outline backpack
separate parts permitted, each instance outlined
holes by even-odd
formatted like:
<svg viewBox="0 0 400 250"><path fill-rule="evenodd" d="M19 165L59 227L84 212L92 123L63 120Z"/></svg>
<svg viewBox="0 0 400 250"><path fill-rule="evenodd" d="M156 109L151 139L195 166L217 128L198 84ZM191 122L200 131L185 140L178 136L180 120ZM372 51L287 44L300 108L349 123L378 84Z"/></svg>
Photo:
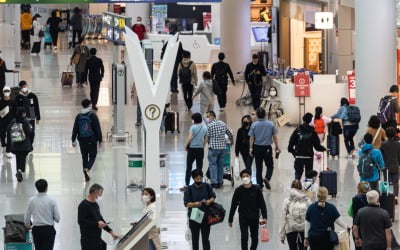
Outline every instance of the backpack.
<svg viewBox="0 0 400 250"><path fill-rule="evenodd" d="M221 95L222 93L222 91L217 81L215 80L212 81L213 93L216 95Z"/></svg>
<svg viewBox="0 0 400 250"><path fill-rule="evenodd" d="M378 118L382 124L385 123L394 117L394 115L393 111L391 107L391 101L397 98L395 97L382 97L379 103L378 110L377 114Z"/></svg>
<svg viewBox="0 0 400 250"><path fill-rule="evenodd" d="M93 132L91 125L92 125L92 120L90 117L90 112L87 114L81 114L78 119L79 129L79 137L82 138L88 138L92 137L94 133Z"/></svg>
<svg viewBox="0 0 400 250"><path fill-rule="evenodd" d="M352 123L359 123L361 121L361 117L360 110L357 106L352 105L350 106L351 105L347 106L347 111L348 121Z"/></svg>
<svg viewBox="0 0 400 250"><path fill-rule="evenodd" d="M325 132L325 123L323 119L321 117L320 119L316 119L314 120L314 124L315 132L318 134L324 134Z"/></svg>
<svg viewBox="0 0 400 250"><path fill-rule="evenodd" d="M191 82L192 73L190 69L191 65L194 62L190 62L188 66L186 67L184 66L182 62L181 63L180 62L181 66L179 73L179 78L181 83L186 84L190 84Z"/></svg>
<svg viewBox="0 0 400 250"><path fill-rule="evenodd" d="M312 144L311 139L313 134L313 130L312 132L301 132L299 129L298 132L298 138L296 146L296 150L299 150L297 149L307 147Z"/></svg>
<svg viewBox="0 0 400 250"><path fill-rule="evenodd" d="M286 221L290 230L296 232L303 232L305 227L305 218L308 207L307 208L306 198L301 198L303 199L291 199L288 204L288 207L286 217Z"/></svg>
<svg viewBox="0 0 400 250"><path fill-rule="evenodd" d="M14 120L11 124L10 130L11 142L12 143L16 143L25 141L26 137L23 127L23 123L19 123Z"/></svg>
<svg viewBox="0 0 400 250"><path fill-rule="evenodd" d="M373 176L374 166L375 168L374 160L373 162L371 151L373 150L371 150L367 152L363 152L359 159L357 167L360 177L365 178L369 178Z"/></svg>

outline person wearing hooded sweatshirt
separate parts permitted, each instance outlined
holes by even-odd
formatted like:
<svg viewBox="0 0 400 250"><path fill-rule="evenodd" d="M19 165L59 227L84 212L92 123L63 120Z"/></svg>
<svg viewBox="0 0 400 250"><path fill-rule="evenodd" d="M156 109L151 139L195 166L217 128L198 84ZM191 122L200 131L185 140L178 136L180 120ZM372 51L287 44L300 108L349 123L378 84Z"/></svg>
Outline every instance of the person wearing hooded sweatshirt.
<svg viewBox="0 0 400 250"><path fill-rule="evenodd" d="M195 63L191 60L191 55L189 51L185 51L181 54L183 54L183 58L181 62L179 64L177 72L179 77L179 82L182 86L183 98L184 96L185 103L189 112L192 107L193 103L192 96L193 98L193 88L197 86L198 77L197 76L197 71Z"/></svg>
<svg viewBox="0 0 400 250"><path fill-rule="evenodd" d="M205 117L206 112L210 110L214 110L215 94L214 96L213 89L213 83L212 81L210 72L206 71L203 74L203 80L196 89L193 95L193 98L200 94L200 113Z"/></svg>
<svg viewBox="0 0 400 250"><path fill-rule="evenodd" d="M97 142L102 143L102 133L98 117L91 109L91 101L88 99L84 99L81 103L83 108L80 112L76 117L72 133L72 144L75 148L76 144L76 138L78 138L83 164L83 171L86 182L90 180L89 173L93 166L96 158L97 152Z"/></svg>
<svg viewBox="0 0 400 250"><path fill-rule="evenodd" d="M16 118L11 121L8 127L7 132L7 141L10 145L9 146L12 153L16 155L16 166L17 170L16 177L18 182L21 182L23 179L22 173L26 172L25 171L26 165L26 157L28 153L32 151L32 144L30 140L32 131L32 127L29 121L26 117L25 109L21 108L17 108Z"/></svg>
<svg viewBox="0 0 400 250"><path fill-rule="evenodd" d="M251 181L251 174L249 170L245 169L240 172L240 176L242 181L242 185L236 188L233 195L231 205L228 222L230 227L232 226L234 215L238 206L239 206L239 222L241 234L241 250L248 250L248 233L250 228L251 240L251 250L256 250L258 243L258 234L259 224L267 224L267 210L264 198L262 192L257 185L253 185ZM263 219L260 222L260 212Z"/></svg>
<svg viewBox="0 0 400 250"><path fill-rule="evenodd" d="M371 157L374 165L373 168L373 175L367 178L364 178L360 176L360 181L364 181L369 182L371 189L376 190L378 191L380 175L379 170L381 170L385 169L385 163L381 152L379 149L375 149L373 145L372 146L373 137L372 135L368 133L364 135L364 139L365 143L361 148L359 152L359 158L361 158L363 154L371 154Z"/></svg>
<svg viewBox="0 0 400 250"><path fill-rule="evenodd" d="M32 127L31 139L31 143L33 144L35 135L35 125L39 124L40 119L41 119L39 103L37 96L28 88L28 85L26 81L20 81L19 84L20 91L18 95L15 97L15 101L18 107L24 108L26 113L26 117L29 121Z"/></svg>
<svg viewBox="0 0 400 250"><path fill-rule="evenodd" d="M7 158L11 158L11 152L10 145L6 143L6 139L7 129L10 123L15 117L17 109L16 103L11 98L11 91L10 87L7 86L3 88L3 97L0 101L0 133L1 145L3 148L3 153Z"/></svg>
<svg viewBox="0 0 400 250"><path fill-rule="evenodd" d="M299 127L295 129L291 136L289 141L288 150L295 158L294 166L295 170L295 179L300 180L305 168L306 173L313 171L313 161L314 153L313 148L320 152L326 151L325 147L320 144L320 140L313 127L309 125L313 117L312 113L306 113L303 117L303 124Z"/></svg>
<svg viewBox="0 0 400 250"><path fill-rule="evenodd" d="M304 249L304 226L305 216L307 209L311 204L311 200L307 196L302 190L302 183L298 180L294 180L291 185L289 197L285 199L283 203L280 230L279 229L282 245L285 241L285 237L287 238L289 249L292 250ZM300 211L303 213L296 213Z"/></svg>

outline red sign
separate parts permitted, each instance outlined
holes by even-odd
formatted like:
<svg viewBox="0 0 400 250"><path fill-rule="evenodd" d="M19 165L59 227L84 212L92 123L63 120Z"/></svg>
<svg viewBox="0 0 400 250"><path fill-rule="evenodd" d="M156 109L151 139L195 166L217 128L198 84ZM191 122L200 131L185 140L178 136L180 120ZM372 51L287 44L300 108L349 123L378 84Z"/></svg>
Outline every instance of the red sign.
<svg viewBox="0 0 400 250"><path fill-rule="evenodd" d="M356 103L356 78L354 70L350 75L349 72L347 76L348 84L348 95L349 103L353 105Z"/></svg>
<svg viewBox="0 0 400 250"><path fill-rule="evenodd" d="M203 30L206 31L210 31L211 29L211 22L212 17L211 12L203 12Z"/></svg>
<svg viewBox="0 0 400 250"><path fill-rule="evenodd" d="M309 97L310 95L310 79L309 75L304 73L305 72L298 72L294 77L295 93L295 97Z"/></svg>

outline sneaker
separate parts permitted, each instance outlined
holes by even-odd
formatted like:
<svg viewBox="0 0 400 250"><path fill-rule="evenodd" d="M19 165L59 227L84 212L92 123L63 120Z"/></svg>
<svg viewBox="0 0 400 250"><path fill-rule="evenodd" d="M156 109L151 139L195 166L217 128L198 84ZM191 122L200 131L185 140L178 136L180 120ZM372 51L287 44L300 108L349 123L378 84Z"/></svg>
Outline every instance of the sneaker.
<svg viewBox="0 0 400 250"><path fill-rule="evenodd" d="M265 177L263 180L263 181L265 185L265 187L269 190L271 190L271 186L269 182Z"/></svg>
<svg viewBox="0 0 400 250"><path fill-rule="evenodd" d="M97 111L98 109L96 105L94 105L93 104L92 109Z"/></svg>
<svg viewBox="0 0 400 250"><path fill-rule="evenodd" d="M23 177L21 172L19 169L16 174L16 177L18 182L22 182L23 181Z"/></svg>
<svg viewBox="0 0 400 250"><path fill-rule="evenodd" d="M85 179L86 182L90 181L90 176L88 174L87 170L83 170L84 175Z"/></svg>

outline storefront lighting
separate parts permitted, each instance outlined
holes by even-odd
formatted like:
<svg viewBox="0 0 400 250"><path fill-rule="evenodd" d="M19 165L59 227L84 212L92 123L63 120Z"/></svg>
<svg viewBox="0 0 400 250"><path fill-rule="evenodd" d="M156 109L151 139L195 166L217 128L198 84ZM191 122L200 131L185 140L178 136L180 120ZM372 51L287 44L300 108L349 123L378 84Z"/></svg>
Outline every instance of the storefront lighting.
<svg viewBox="0 0 400 250"><path fill-rule="evenodd" d="M333 29L333 13L331 12L315 12L315 28L318 29Z"/></svg>

